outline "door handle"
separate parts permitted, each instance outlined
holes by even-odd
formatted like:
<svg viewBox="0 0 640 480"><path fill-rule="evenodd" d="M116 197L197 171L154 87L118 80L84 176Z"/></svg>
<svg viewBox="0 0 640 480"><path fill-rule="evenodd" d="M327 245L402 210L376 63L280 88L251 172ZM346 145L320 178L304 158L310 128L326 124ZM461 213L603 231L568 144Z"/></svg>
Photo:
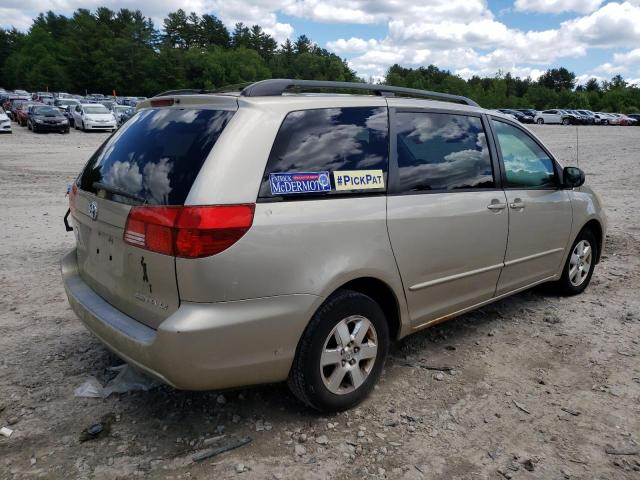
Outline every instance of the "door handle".
<svg viewBox="0 0 640 480"><path fill-rule="evenodd" d="M525 204L524 203L521 199L517 198L514 201L514 202L509 203L509 207L512 209L516 209L516 210L525 208Z"/></svg>
<svg viewBox="0 0 640 480"><path fill-rule="evenodd" d="M504 203L500 203L496 202L498 203L492 203L487 206L488 209L492 211L498 211L503 210L505 209L507 205Z"/></svg>

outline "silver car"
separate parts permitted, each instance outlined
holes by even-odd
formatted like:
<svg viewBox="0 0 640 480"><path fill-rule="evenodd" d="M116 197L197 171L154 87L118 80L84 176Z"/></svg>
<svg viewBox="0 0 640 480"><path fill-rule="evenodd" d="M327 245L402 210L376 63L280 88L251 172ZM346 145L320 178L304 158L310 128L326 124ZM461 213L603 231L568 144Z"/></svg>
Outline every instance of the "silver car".
<svg viewBox="0 0 640 480"><path fill-rule="evenodd" d="M219 389L288 380L291 389L304 403L323 411L343 410L357 404L369 393L380 376L391 341L544 282L553 282L558 293L573 295L586 289L603 248L607 222L597 195L584 184L584 174L577 167L562 167L546 147L521 124L503 115L482 109L465 97L385 86L280 79L257 82L238 93L188 94L173 91L139 103L137 113L95 152L71 188L67 227L76 235L76 248L62 259L62 274L70 305L91 332L122 359L175 387L193 390ZM289 93L288 87L363 90L377 95Z"/></svg>

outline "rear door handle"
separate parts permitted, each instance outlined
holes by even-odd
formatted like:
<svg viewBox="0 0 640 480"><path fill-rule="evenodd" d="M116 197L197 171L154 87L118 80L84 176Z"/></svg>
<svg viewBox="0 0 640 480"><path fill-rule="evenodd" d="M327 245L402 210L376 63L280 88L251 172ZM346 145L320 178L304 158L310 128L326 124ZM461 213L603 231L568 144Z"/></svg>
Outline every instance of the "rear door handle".
<svg viewBox="0 0 640 480"><path fill-rule="evenodd" d="M524 203L521 199L517 198L512 202L508 206L512 209L516 209L516 210L525 208L525 204Z"/></svg>

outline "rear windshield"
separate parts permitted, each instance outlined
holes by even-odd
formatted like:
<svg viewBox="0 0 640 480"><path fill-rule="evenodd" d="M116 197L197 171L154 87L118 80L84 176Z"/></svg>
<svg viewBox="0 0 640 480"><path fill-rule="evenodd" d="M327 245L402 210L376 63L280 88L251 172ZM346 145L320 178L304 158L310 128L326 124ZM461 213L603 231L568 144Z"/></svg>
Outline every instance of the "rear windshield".
<svg viewBox="0 0 640 480"><path fill-rule="evenodd" d="M84 112L88 114L104 114L109 113L108 109L102 105L92 105L90 106L85 106L84 108Z"/></svg>
<svg viewBox="0 0 640 480"><path fill-rule="evenodd" d="M141 203L156 205L183 205L195 179L209 153L232 116L234 112L208 109L171 109L146 109L139 112L97 150L87 164L80 178L80 189L96 194L100 189L107 198L124 203L136 204Z"/></svg>

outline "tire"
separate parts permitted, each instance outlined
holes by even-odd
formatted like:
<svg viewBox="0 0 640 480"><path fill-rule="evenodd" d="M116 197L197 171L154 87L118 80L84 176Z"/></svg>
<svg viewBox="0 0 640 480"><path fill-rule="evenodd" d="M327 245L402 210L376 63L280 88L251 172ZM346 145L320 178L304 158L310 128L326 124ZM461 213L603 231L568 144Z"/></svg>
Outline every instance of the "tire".
<svg viewBox="0 0 640 480"><path fill-rule="evenodd" d="M570 120L567 118L563 119L562 120L562 125L568 125L570 124Z"/></svg>
<svg viewBox="0 0 640 480"><path fill-rule="evenodd" d="M561 278L555 283L558 293L569 296L579 294L583 292L589 284L595 268L596 260L599 254L597 241L591 230L583 229L578 235L573 244L565 264ZM585 245L590 247L590 252L583 257L581 251ZM585 273L584 265L589 265ZM577 266L577 273L572 269Z"/></svg>
<svg viewBox="0 0 640 480"><path fill-rule="evenodd" d="M32 125L30 121L27 121L27 126L28 130L32 130Z"/></svg>
<svg viewBox="0 0 640 480"><path fill-rule="evenodd" d="M83 121L82 120L80 129L84 132L86 132L85 126Z"/></svg>
<svg viewBox="0 0 640 480"><path fill-rule="evenodd" d="M346 410L358 404L370 393L381 374L389 347L389 329L384 313L378 304L368 296L352 290L340 290L325 301L315 314L306 329L298 345L288 381L289 387L296 397L309 406L319 411L330 412ZM358 327L365 328L364 337L360 343L355 334ZM339 338L346 336L349 342L339 342ZM329 362L322 368L322 362ZM347 343L346 349L341 346ZM358 375L354 377L356 370Z"/></svg>
<svg viewBox="0 0 640 480"><path fill-rule="evenodd" d="M543 125L544 123L544 119L540 118L535 122L539 125Z"/></svg>

